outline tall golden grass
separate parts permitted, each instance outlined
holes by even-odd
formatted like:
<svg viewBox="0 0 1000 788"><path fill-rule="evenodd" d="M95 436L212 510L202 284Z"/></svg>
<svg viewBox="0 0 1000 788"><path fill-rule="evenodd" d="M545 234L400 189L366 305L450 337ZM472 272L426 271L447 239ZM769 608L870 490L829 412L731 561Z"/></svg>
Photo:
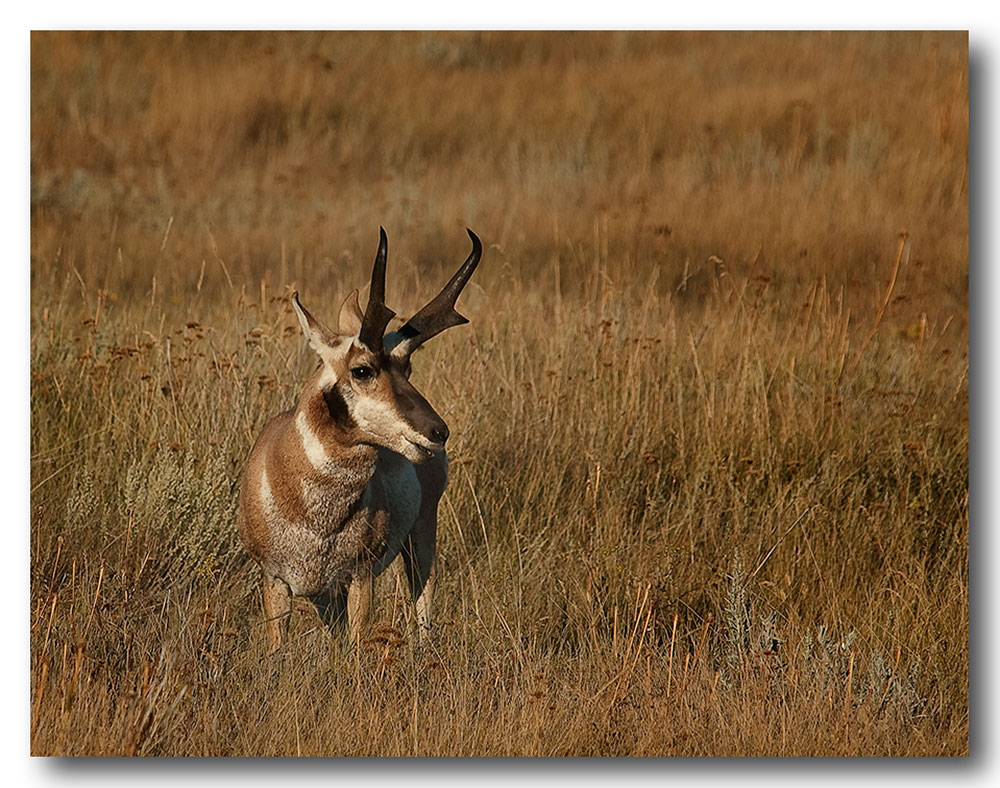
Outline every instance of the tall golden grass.
<svg viewBox="0 0 1000 788"><path fill-rule="evenodd" d="M31 753L38 755L966 755L968 748L968 74L965 33L58 33L31 36ZM381 223L390 234L389 302L403 316L417 309L467 253L466 225L487 241L487 255L459 307L473 322L432 342L416 357L414 380L449 423L452 478L440 510L438 624L423 651L403 636L413 612L394 571L380 577L373 625L357 649L324 630L308 604L295 609L291 645L275 658L265 656L256 569L235 535L236 485L251 443L268 417L291 405L312 364L286 297L293 287L326 315L366 276Z"/></svg>

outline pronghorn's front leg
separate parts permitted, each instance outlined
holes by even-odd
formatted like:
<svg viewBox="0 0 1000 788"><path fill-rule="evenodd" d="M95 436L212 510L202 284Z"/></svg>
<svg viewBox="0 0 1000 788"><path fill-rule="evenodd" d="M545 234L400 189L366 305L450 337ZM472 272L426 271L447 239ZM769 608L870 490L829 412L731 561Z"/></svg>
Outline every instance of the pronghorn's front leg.
<svg viewBox="0 0 1000 788"><path fill-rule="evenodd" d="M429 636L432 620L432 606L436 569L436 563L432 556L429 566L425 572L424 586L415 601L417 628L418 626L418 639L422 643L426 642Z"/></svg>
<svg viewBox="0 0 1000 788"><path fill-rule="evenodd" d="M367 622L371 605L373 586L373 579L370 572L362 570L359 575L353 578L348 590L347 602L348 621L352 643L358 645L361 631Z"/></svg>
<svg viewBox="0 0 1000 788"><path fill-rule="evenodd" d="M425 513L425 519L419 521L404 544L402 555L412 597L415 603L416 625L420 642L426 642L431 625L432 605L435 581L436 523L436 512Z"/></svg>
<svg viewBox="0 0 1000 788"><path fill-rule="evenodd" d="M273 653L279 649L287 639L288 630L291 611L291 592L289 587L282 579L265 574L263 578L263 607L268 641L269 653Z"/></svg>

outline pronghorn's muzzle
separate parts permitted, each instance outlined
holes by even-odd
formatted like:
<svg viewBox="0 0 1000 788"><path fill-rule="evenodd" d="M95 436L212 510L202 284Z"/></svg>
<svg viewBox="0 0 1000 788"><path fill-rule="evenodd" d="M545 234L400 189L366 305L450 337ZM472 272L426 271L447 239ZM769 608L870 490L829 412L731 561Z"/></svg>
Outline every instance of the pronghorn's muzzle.
<svg viewBox="0 0 1000 788"><path fill-rule="evenodd" d="M439 427L435 427L432 431L432 437L438 442L443 445L445 444L450 434L449 430L446 424L442 421Z"/></svg>
<svg viewBox="0 0 1000 788"><path fill-rule="evenodd" d="M421 442L411 441L426 460L430 460L434 455L443 451L449 435L448 427L433 410L429 410L422 422L410 416L411 424L416 432L426 440Z"/></svg>
<svg viewBox="0 0 1000 788"><path fill-rule="evenodd" d="M397 385L396 399L400 412L420 440L409 440L424 460L428 460L443 450L450 433L447 425L417 390L407 381L403 381Z"/></svg>

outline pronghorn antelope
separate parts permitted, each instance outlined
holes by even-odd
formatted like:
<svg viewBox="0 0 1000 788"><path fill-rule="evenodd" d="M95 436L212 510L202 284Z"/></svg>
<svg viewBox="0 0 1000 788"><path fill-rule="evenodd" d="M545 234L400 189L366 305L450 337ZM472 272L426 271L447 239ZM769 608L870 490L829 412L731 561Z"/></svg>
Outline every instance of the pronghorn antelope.
<svg viewBox="0 0 1000 788"><path fill-rule="evenodd" d="M338 332L331 331L305 310L294 292L291 301L308 343L319 356L321 365L308 381L296 407L267 422L251 451L240 492L239 531L247 550L263 569L263 606L271 652L286 642L292 595L311 598L329 626L341 620L346 610L352 640L356 639L369 611L373 580L401 553L422 638L429 628L434 581L437 506L447 484L448 462L445 449L449 428L409 381L412 351L445 329L468 322L453 307L479 262L483 245L470 229L473 251L441 292L398 330L384 334L394 312L385 306L386 236L383 228L373 268L367 309L361 313L357 289L350 293L340 310Z"/></svg>

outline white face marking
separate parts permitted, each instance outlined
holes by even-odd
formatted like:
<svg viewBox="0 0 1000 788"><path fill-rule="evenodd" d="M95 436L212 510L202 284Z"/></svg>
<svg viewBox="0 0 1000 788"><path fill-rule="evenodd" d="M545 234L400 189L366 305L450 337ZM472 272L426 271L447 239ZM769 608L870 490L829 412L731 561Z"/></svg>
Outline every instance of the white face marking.
<svg viewBox="0 0 1000 788"><path fill-rule="evenodd" d="M413 339L404 337L400 331L395 331L385 335L383 342L385 352L397 359L404 360L412 351L413 347Z"/></svg>
<svg viewBox="0 0 1000 788"><path fill-rule="evenodd" d="M351 414L356 423L365 431L382 439L380 444L401 454L412 461L420 461L426 457L411 444L416 444L430 448L427 439L414 430L393 405L377 399L362 396L354 398Z"/></svg>
<svg viewBox="0 0 1000 788"><path fill-rule="evenodd" d="M299 411L295 421L296 427L302 441L304 451L309 461L316 470L321 470L325 469L329 461L325 450L319 438L308 424L305 413Z"/></svg>
<svg viewBox="0 0 1000 788"><path fill-rule="evenodd" d="M323 370L318 380L317 385L321 391L331 388L336 384L338 379L335 371L325 364Z"/></svg>

